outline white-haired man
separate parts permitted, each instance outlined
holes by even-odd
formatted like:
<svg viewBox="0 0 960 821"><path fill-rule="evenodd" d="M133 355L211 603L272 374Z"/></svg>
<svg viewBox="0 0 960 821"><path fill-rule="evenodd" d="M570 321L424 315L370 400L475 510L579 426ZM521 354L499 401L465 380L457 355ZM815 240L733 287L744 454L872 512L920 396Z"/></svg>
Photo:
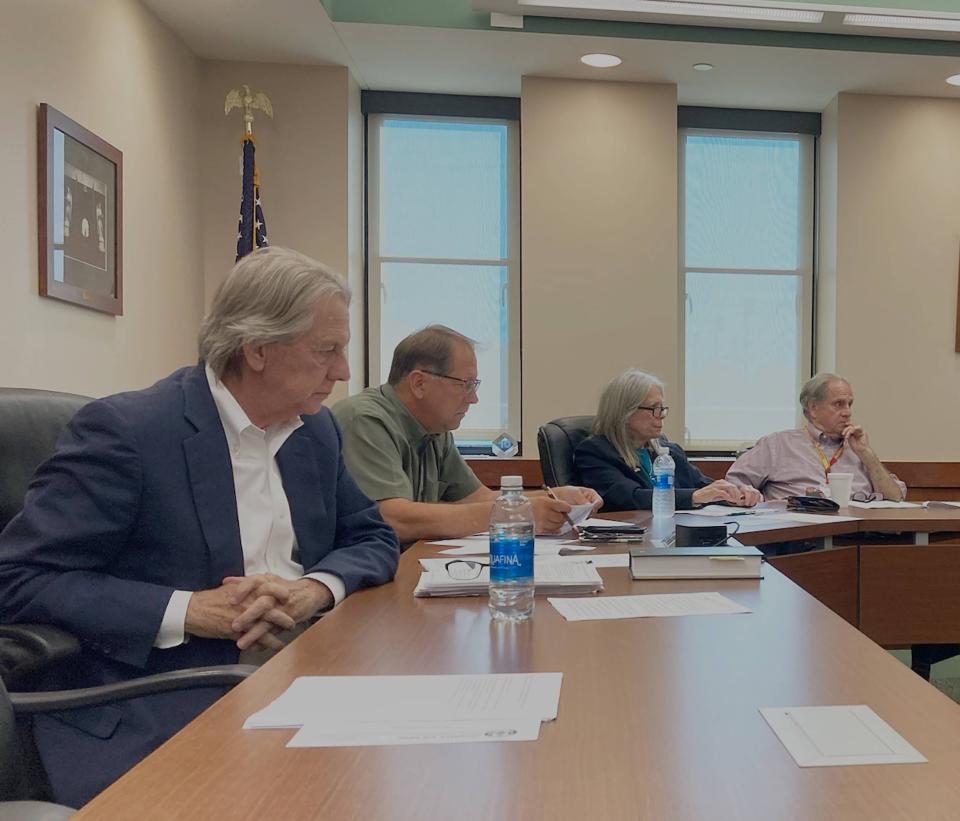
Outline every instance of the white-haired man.
<svg viewBox="0 0 960 821"><path fill-rule="evenodd" d="M396 536L344 469L337 426L323 404L336 382L347 379L348 289L342 278L317 262L285 248L263 248L238 261L219 288L199 335L200 364L180 370L149 388L90 402L70 423L51 459L37 470L21 511L0 535L0 622L53 622L79 637L84 651L71 668L69 687L98 685L169 670L236 662L252 649L272 650L356 589L392 579L400 556ZM223 690L205 687L35 718L35 738L57 801L78 807L212 703Z"/></svg>
<svg viewBox="0 0 960 821"><path fill-rule="evenodd" d="M752 448L737 459L727 473L726 480L739 484L751 484L760 490L768 500L806 494L828 481L831 470L853 473L852 494L863 499L879 498L900 501L906 497L906 485L885 468L871 447L865 430L852 422L853 393L849 381L835 374L822 372L806 382L800 393L800 403L806 420L800 429L783 431L765 436ZM960 652L960 645L917 644L912 647L912 670L929 680L931 665ZM806 545L792 543L775 547L787 553L796 548L808 549Z"/></svg>
<svg viewBox="0 0 960 821"><path fill-rule="evenodd" d="M853 392L848 380L831 373L822 373L805 382L800 394L800 404L806 421L800 428L778 432L762 437L754 446L735 461L725 477L728 481L738 485L750 485L758 489L767 500L781 499L791 495L804 495L828 482L831 471L853 473L852 493L863 498L879 498L899 501L905 498L906 486L885 468L872 448L864 428L852 422Z"/></svg>

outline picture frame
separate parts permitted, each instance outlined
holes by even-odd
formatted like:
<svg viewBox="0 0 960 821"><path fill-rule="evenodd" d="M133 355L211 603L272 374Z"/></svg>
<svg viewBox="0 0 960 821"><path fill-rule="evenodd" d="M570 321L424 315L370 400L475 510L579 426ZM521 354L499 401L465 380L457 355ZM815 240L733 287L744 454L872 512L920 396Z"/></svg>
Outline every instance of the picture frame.
<svg viewBox="0 0 960 821"><path fill-rule="evenodd" d="M122 152L48 104L43 102L38 109L38 226L39 294L117 316L122 315Z"/></svg>

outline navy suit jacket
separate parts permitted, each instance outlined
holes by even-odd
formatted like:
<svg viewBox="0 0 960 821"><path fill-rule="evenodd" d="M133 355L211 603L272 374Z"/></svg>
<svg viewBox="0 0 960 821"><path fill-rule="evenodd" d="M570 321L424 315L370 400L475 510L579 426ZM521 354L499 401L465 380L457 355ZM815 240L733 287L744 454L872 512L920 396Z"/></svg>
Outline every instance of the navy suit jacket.
<svg viewBox="0 0 960 821"><path fill-rule="evenodd" d="M52 623L76 635L84 645L80 659L50 687L92 686L174 669L237 662L238 651L233 641L192 637L179 647L161 650L152 647L172 591L218 588L225 576L242 576L244 567L231 462L226 437L201 364L178 371L145 390L111 396L84 406L71 421L51 459L39 468L26 494L23 510L0 535L0 622ZM305 573L323 571L339 575L348 593L392 580L400 556L396 536L343 466L339 429L327 408L307 416L278 452L277 459ZM35 737L57 801L78 807L212 703L224 691L209 688L141 698L104 707L76 710L35 719Z"/></svg>
<svg viewBox="0 0 960 821"><path fill-rule="evenodd" d="M629 467L606 437L594 435L587 438L578 445L575 451L575 463L584 484L596 490L603 497L605 510L632 510L652 508L652 482L643 472ZM677 509L689 509L694 507L692 496L694 491L709 484L713 481L691 464L680 446L661 437L660 442L667 446L675 463L675 496Z"/></svg>

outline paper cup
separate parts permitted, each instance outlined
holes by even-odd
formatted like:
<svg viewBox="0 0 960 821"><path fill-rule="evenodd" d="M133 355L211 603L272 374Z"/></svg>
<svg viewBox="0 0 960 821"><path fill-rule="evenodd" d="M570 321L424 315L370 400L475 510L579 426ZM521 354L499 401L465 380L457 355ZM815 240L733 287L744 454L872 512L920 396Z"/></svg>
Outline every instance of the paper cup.
<svg viewBox="0 0 960 821"><path fill-rule="evenodd" d="M853 477L852 473L831 472L829 475L829 483L828 485L829 497L841 507L847 507L850 501Z"/></svg>

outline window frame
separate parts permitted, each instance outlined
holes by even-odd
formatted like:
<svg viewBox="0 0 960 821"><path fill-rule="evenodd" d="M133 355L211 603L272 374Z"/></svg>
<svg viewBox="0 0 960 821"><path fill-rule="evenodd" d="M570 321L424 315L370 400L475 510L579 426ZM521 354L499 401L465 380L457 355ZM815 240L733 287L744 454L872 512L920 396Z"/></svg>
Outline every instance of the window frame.
<svg viewBox="0 0 960 821"><path fill-rule="evenodd" d="M366 141L366 221L365 254L366 384L378 384L384 363L381 357L381 297L383 290L382 267L385 262L506 267L506 289L501 294L501 306L506 301L507 323L506 349L500 353L506 363L500 389L506 392L507 419L505 427L494 430L483 428L461 428L453 433L458 446L463 451L489 453L492 440L505 430L519 443L521 432L521 356L520 352L521 288L519 101L508 98L474 98L475 102L447 95L436 95L371 92L364 105ZM381 124L386 120L487 123L506 126L507 136L506 206L507 253L505 257L494 259L385 256L380 254L380 142Z"/></svg>
<svg viewBox="0 0 960 821"><path fill-rule="evenodd" d="M817 159L820 117L792 112L750 112L716 109L717 115L690 116L690 112L710 112L709 108L680 111L678 118L678 280L680 378L677 392L680 399L684 448L694 455L731 455L751 447L756 439L697 439L691 437L687 424L686 384L687 380L686 338L687 320L687 276L691 273L724 275L801 276L801 304L799 308L801 335L798 366L800 384L796 385L797 397L803 381L813 374L816 341L817 217ZM800 143L801 221L798 231L800 244L797 269L721 268L706 266L688 266L686 258L686 143L689 134L736 138L794 140ZM749 120L751 129L730 127L745 119ZM798 402L795 407L795 426L802 421ZM760 115L759 119L742 117L746 114ZM792 130L778 130L778 126L788 126Z"/></svg>

